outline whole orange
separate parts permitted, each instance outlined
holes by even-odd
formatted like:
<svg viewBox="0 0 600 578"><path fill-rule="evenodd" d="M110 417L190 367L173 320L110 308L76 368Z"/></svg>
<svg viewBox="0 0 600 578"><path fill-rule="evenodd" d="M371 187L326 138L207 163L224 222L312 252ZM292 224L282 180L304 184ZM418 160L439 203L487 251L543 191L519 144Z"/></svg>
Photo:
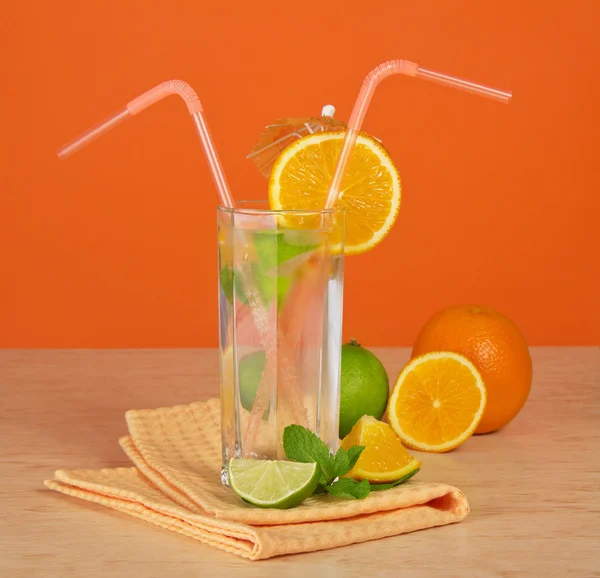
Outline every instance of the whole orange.
<svg viewBox="0 0 600 578"><path fill-rule="evenodd" d="M487 404L481 421L475 433L485 433L494 431L508 424L519 412L528 398L532 381L532 363L527 343L516 325L506 316L490 308L473 305L458 305L446 309L432 316L420 331L413 348L412 357L435 351L449 351L465 355L477 368L481 374L487 390Z"/></svg>

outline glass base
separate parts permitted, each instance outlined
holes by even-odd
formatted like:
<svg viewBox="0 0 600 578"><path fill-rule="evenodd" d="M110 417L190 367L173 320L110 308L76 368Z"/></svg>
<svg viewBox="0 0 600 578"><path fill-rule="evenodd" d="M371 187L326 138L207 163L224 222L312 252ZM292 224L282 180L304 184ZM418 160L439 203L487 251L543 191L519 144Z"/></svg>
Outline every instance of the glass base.
<svg viewBox="0 0 600 578"><path fill-rule="evenodd" d="M220 475L221 481L222 484L228 487L229 487L228 476L228 464L223 462Z"/></svg>

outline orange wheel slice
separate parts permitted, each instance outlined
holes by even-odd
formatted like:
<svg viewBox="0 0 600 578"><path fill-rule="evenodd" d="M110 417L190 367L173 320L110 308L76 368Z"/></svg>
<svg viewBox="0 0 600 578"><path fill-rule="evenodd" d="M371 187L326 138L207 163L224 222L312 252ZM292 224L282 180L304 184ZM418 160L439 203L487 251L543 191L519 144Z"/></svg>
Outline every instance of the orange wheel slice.
<svg viewBox="0 0 600 578"><path fill-rule="evenodd" d="M486 403L486 390L480 374L474 365L464 356L449 352L433 352L412 359L401 372L397 380L388 404L388 415L389 423L405 445L418 450L432 452L443 452L453 449L466 441L474 432L482 418Z"/></svg>
<svg viewBox="0 0 600 578"><path fill-rule="evenodd" d="M400 177L388 153L380 143L368 135L360 134L350 158L337 204L345 209L345 238L344 253L349 254L363 253L378 245L389 232L397 217L401 199ZM345 134L344 130L332 132L321 132L306 136L296 141L283 150L273 166L269 182L269 203L273 210L321 210L325 205L329 186L332 181Z"/></svg>

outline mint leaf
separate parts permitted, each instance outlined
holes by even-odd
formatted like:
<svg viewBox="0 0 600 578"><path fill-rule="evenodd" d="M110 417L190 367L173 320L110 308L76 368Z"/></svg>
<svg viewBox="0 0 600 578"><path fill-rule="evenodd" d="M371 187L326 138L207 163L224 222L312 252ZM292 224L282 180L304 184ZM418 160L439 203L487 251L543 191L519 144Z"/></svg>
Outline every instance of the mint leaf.
<svg viewBox="0 0 600 578"><path fill-rule="evenodd" d="M230 266L226 266L221 269L219 274L219 278L221 287L225 296L230 304L234 303L233 302L233 292L234 276L232 268Z"/></svg>
<svg viewBox="0 0 600 578"><path fill-rule="evenodd" d="M293 424L286 427L283 434L283 446L286 457L291 460L306 463L316 462L320 467L322 474L322 483L326 485L331 483L336 476L334 474L334 461L329 452L327 445L315 434L309 430L301 426Z"/></svg>
<svg viewBox="0 0 600 578"><path fill-rule="evenodd" d="M368 496L370 492L370 484L366 479L359 482L355 480L347 478L341 478L330 486L326 486L327 492L332 495L338 497L354 499L362 499Z"/></svg>
<svg viewBox="0 0 600 578"><path fill-rule="evenodd" d="M363 446L353 446L347 450L339 448L334 459L334 477L342 476L353 468L365 447Z"/></svg>
<svg viewBox="0 0 600 578"><path fill-rule="evenodd" d="M260 265L265 272L270 272L283 263L297 256L315 249L319 244L306 244L306 237L305 232L299 231L288 230L284 232L273 230L256 232L253 238L254 245Z"/></svg>
<svg viewBox="0 0 600 578"><path fill-rule="evenodd" d="M320 483L319 483L313 494L313 495L317 495L326 493L326 487L324 484Z"/></svg>
<svg viewBox="0 0 600 578"><path fill-rule="evenodd" d="M412 472L401 478L393 482L385 484L372 484L370 489L373 491L378 491L383 490L390 489L401 484L405 482L415 475L420 469L420 467Z"/></svg>

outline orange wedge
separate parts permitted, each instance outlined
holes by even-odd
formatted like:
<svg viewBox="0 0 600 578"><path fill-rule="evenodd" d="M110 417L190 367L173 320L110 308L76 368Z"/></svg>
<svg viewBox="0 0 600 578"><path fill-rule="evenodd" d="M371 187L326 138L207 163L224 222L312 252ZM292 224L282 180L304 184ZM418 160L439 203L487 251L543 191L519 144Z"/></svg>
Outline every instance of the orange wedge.
<svg viewBox="0 0 600 578"><path fill-rule="evenodd" d="M397 217L401 199L400 177L388 153L380 143L368 135L360 134L353 150L341 188L338 205L345 208L345 238L344 253L349 254L363 253L378 245L389 232ZM344 138L345 131L321 132L306 136L294 142L283 151L274 163L269 182L269 202L272 210L318 210L324 207Z"/></svg>
<svg viewBox="0 0 600 578"><path fill-rule="evenodd" d="M365 415L356 423L351 431L342 441L341 445L344 450L356 445L365 447L356 464L344 477L360 480L366 479L372 482L392 482L409 476L417 471L421 467L421 463L404 448L401 441L388 424L377 420L373 417Z"/></svg>
<svg viewBox="0 0 600 578"><path fill-rule="evenodd" d="M481 376L475 366L464 356L449 352L433 352L412 359L401 372L397 380L388 404L388 421L405 445L418 450L432 452L443 452L453 449L466 441L474 432L482 418L486 403L486 390Z"/></svg>

